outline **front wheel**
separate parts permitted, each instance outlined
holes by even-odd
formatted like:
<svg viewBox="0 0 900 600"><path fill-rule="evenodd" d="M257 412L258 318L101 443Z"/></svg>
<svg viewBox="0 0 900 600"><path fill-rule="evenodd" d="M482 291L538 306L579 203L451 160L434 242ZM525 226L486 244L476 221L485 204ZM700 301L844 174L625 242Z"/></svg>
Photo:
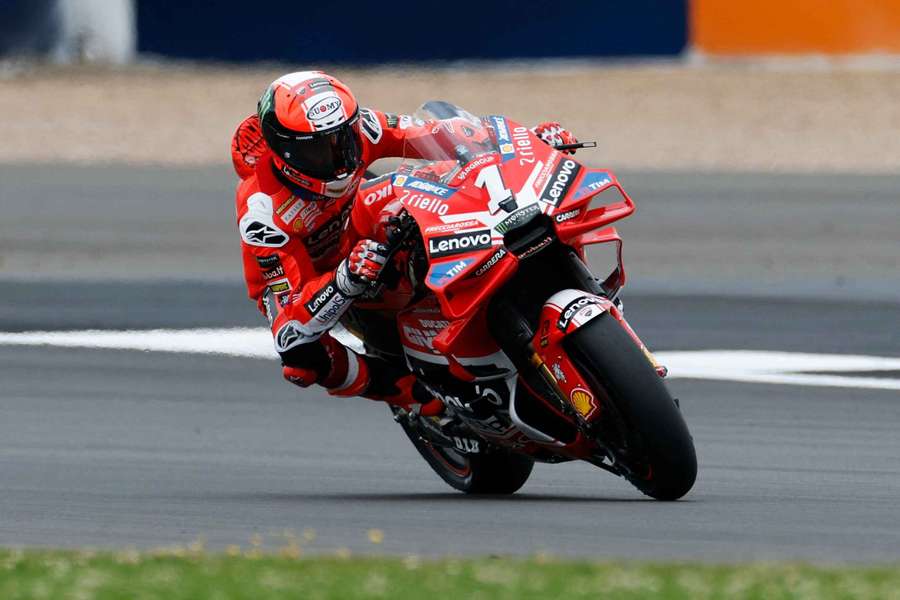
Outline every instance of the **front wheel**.
<svg viewBox="0 0 900 600"><path fill-rule="evenodd" d="M414 427L401 420L400 424L420 454L434 471L439 476L452 487L468 494L513 494L522 487L529 477L535 462L527 456L516 454L491 446L482 449L482 454L464 454L453 449L431 443L420 436Z"/></svg>
<svg viewBox="0 0 900 600"><path fill-rule="evenodd" d="M565 347L578 369L595 392L602 390L607 397L605 407L601 402L601 414L599 418L598 440L609 448L624 468L625 477L646 495L661 500L675 500L685 495L693 486L698 471L694 444L680 410L651 364L631 337L610 313L606 313L594 319L564 340Z"/></svg>

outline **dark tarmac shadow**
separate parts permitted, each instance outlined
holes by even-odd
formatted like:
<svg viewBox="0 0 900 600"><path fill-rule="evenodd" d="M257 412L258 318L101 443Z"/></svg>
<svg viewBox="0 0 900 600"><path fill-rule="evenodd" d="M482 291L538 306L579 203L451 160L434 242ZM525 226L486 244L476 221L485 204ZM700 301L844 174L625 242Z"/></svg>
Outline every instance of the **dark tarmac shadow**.
<svg viewBox="0 0 900 600"><path fill-rule="evenodd" d="M470 495L452 492L442 493L407 493L389 494L381 493L375 494L353 493L289 493L269 492L257 493L244 493L206 494L186 496L176 496L166 495L167 499L179 499L194 498L207 501L244 502L284 502L288 503L317 502L339 503L344 502L354 502L429 503L433 504L477 502L542 503L625 503L660 502L651 498L638 495L633 498L594 496L571 496L552 494L533 494L523 493L511 495L494 495L486 494ZM682 502L691 500L689 495Z"/></svg>

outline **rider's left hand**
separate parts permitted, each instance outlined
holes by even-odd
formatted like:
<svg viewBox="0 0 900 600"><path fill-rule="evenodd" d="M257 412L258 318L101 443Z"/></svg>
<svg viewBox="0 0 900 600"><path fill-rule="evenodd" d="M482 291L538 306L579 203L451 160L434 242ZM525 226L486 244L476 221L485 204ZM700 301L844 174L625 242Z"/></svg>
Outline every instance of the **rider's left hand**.
<svg viewBox="0 0 900 600"><path fill-rule="evenodd" d="M563 127L557 122L543 122L532 128L532 132L548 145L555 146L563 144L570 144L577 143L577 138L569 131ZM574 154L576 150L566 150L562 152L569 154Z"/></svg>

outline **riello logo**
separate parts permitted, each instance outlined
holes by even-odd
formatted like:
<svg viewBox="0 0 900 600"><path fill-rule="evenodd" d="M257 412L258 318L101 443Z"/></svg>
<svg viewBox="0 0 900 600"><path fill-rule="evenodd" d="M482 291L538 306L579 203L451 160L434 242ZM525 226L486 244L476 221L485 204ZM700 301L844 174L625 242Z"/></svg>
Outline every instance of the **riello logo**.
<svg viewBox="0 0 900 600"><path fill-rule="evenodd" d="M429 255L433 258L461 253L476 250L483 249L491 247L491 235L489 230L479 230L481 231L444 236L437 236L429 239Z"/></svg>

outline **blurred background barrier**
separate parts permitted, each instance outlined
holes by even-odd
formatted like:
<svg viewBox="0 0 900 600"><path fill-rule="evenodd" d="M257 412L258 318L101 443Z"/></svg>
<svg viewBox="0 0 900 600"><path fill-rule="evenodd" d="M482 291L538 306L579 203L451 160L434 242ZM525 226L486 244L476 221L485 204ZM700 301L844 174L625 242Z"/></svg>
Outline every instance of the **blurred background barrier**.
<svg viewBox="0 0 900 600"><path fill-rule="evenodd" d="M333 3L298 3L292 0L270 0L261 8L236 0L220 0L213 5L201 0L166 2L159 0L4 0L0 25L0 55L47 56L58 62L129 62L139 53L174 58L236 62L276 61L357 64L484 59L590 57L681 56L688 48L707 56L737 56L815 54L823 56L900 53L900 0L760 0L753 2L726 0L633 0L629 2L575 0L562 4L548 0L498 0L480 5L476 11L461 5L400 0L388 5L358 0L345 0L338 11Z"/></svg>
<svg viewBox="0 0 900 600"><path fill-rule="evenodd" d="M879 53L900 53L900 0L756 0L752 2L729 0L691 0L691 41L694 49L707 54L730 55L787 54L824 54L829 55Z"/></svg>
<svg viewBox="0 0 900 600"><path fill-rule="evenodd" d="M252 6L240 0L221 0L212 11L208 2L197 0L165 2L143 0L137 3L139 51L182 58L239 61L273 60L363 64L398 61L428 61L432 60L659 55L679 55L687 45L687 0L632 0L625 2L574 0L564 3L548 0L497 0L473 6L465 3L398 0L387 4L360 0L346 0L341 3L270 0L263 6Z"/></svg>
<svg viewBox="0 0 900 600"><path fill-rule="evenodd" d="M130 62L135 58L136 38L134 0L4 0L2 4L2 18L0 22L0 56L40 56L64 63L80 61L120 64Z"/></svg>
<svg viewBox="0 0 900 600"><path fill-rule="evenodd" d="M2 19L0 19L0 55L26 54L33 55L45 55L51 53L61 36L61 21L58 9L59 0L5 0L2 6Z"/></svg>

